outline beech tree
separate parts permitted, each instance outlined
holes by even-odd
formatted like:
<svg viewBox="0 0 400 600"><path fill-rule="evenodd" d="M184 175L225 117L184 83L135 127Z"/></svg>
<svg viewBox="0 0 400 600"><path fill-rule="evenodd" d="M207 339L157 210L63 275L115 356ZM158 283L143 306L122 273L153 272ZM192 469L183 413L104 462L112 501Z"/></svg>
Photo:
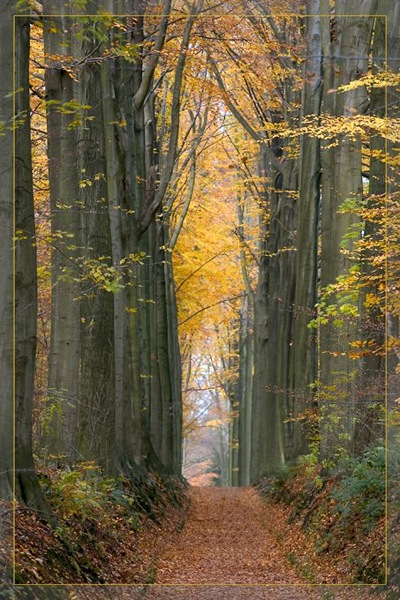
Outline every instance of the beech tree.
<svg viewBox="0 0 400 600"><path fill-rule="evenodd" d="M83 108L83 125L76 128L76 171L78 175L80 224L79 239L79 255L82 279L79 296L80 310L80 392L77 410L78 434L77 445L80 455L89 460L97 461L107 473L115 472L116 422L114 394L116 389L115 369L114 306L116 302L114 295L118 289L118 272L113 268L110 223L114 211L109 207L106 174L106 144L103 103L105 99L102 71L107 68L101 61L102 50L95 30L91 32L91 22L84 17L75 24L81 29L81 36L75 40L74 47L77 56L82 58L82 64L76 74L77 80L74 84L76 99ZM96 11L94 4L88 3L85 10L89 15ZM106 26L98 31L105 35ZM84 59L91 56L92 61Z"/></svg>
<svg viewBox="0 0 400 600"><path fill-rule="evenodd" d="M50 452L69 463L76 458L77 444L75 437L77 429L77 409L79 401L80 330L79 277L77 261L79 241L78 181L76 169L76 143L73 79L62 59L71 51L71 25L68 6L59 7L57 2L49 0L43 4L44 13L50 15L57 14L61 16L47 18L44 24L44 39L46 70L46 92L51 228L52 237L55 241L52 254L51 335L49 361L48 385L49 405L53 418L47 434Z"/></svg>
<svg viewBox="0 0 400 600"><path fill-rule="evenodd" d="M299 199L296 253L296 284L294 302L293 356L292 367L292 375L294 402L292 414L294 419L293 451L292 457L307 452L306 436L300 425L303 421L295 421L313 409L315 386L318 375L318 350L315 332L307 327L315 313L315 307L318 297L318 256L321 168L320 139L306 134L300 138L299 174ZM321 110L323 82L322 59L321 7L319 2L307 2L306 12L309 16L305 20L305 50L306 54L303 67L303 80L301 110L301 119L320 114Z"/></svg>
<svg viewBox="0 0 400 600"><path fill-rule="evenodd" d="M361 88L341 93L336 91L338 87L366 74L371 46L373 19L369 16L376 12L376 3L370 2L344 3L336 8L334 22L326 18L322 21L322 39L324 58L324 87L323 108L324 114L349 117L366 112L368 105L368 100L365 89ZM351 267L343 250L343 239L356 224L357 216L339 210L346 200L361 198L363 194L361 155L361 139L358 134L352 138L347 135L340 137L332 148L329 143L323 144L321 156L322 164L321 261L321 287L325 288ZM348 342L355 339L356 333L352 327L351 310L349 306L349 313L339 329L332 322L321 328L321 384L328 386L336 381L337 387L337 402L344 421L343 435L351 435L352 422L354 418L354 408L350 399L340 409L340 403L350 394L353 366L344 353ZM333 429L329 422L331 409L327 408L326 420L322 425L322 452L329 455L337 441L332 441ZM322 7L327 15L327 5ZM351 241L346 244L351 250ZM336 403L332 399L331 408Z"/></svg>
<svg viewBox="0 0 400 600"><path fill-rule="evenodd" d="M0 204L1 218L0 254L1 258L0 279L1 301L0 330L0 362L2 386L1 399L1 411L0 454L1 458L0 475L0 482L1 498L8 500L12 499L13 487L13 434L11 426L13 411L13 264L13 161L12 154L9 150L12 145L13 133L13 98L12 94L13 82L13 58L12 49L9 44L1 44L0 50L1 62L4 67L4 75L1 79L0 88L1 124L2 147L0 154L0 170L2 181L2 195ZM2 2L0 9L0 28L2 39L11 39L12 33L12 17L13 1Z"/></svg>
<svg viewBox="0 0 400 600"><path fill-rule="evenodd" d="M155 219L162 206L175 166L178 145L180 96L190 34L198 6L191 7L182 31L182 42L173 68L172 107L167 137L159 142L167 146L167 153L159 160L154 96L155 72L166 37L170 3L166 1L161 8L162 17L145 16L145 7L127 4L124 12L140 16L122 18L117 22L111 17L92 17L94 7L88 2L81 17L46 17L47 36L48 126L55 145L49 144L51 186L55 206L54 233L63 238L53 253L53 315L50 363L64 374L56 381L49 371L49 391L53 403L62 403L64 429L75 439L63 440L58 427L54 429L54 442L48 445L52 453L65 453L69 462L75 458L97 459L108 470L116 468L127 474L144 467L179 474L181 466L181 409L180 368L173 277L166 249L169 233L165 224ZM57 343L64 344L74 361L60 364ZM153 51L144 50L146 35L154 36ZM64 171L74 185L62 186ZM49 5L46 10L50 16L56 7ZM58 419L57 404L52 410ZM67 312L62 316L60 312L62 305ZM110 15L117 9L109 5Z"/></svg>
<svg viewBox="0 0 400 600"><path fill-rule="evenodd" d="M36 339L37 285L36 272L36 249L33 196L29 93L29 53L30 25L28 17L16 18L15 30L16 50L14 80L17 88L6 96L15 97L15 114L5 105L5 133L9 136L15 128L15 164L4 163L5 181L10 186L4 188L5 229L5 244L15 243L15 262L11 261L12 244L3 248L4 265L6 277L3 281L6 300L15 302L14 307L7 303L5 307L10 312L4 315L4 333L10 336L1 343L9 345L4 348L4 366L11 370L5 374L5 396L1 405L6 409L6 416L11 417L15 406L15 426L11 430L14 435L15 458L11 461L11 448L5 444L2 492L4 499L11 499L13 494L31 507L38 510L50 521L55 522L43 497L34 465L32 439L32 405L34 390ZM10 15L3 14L5 27L11 32ZM15 467L15 490L11 486L10 470ZM15 199L15 218L10 207ZM15 372L15 389L10 383ZM5 434L5 443L10 442L9 434ZM15 294L9 295L15 283ZM15 177L9 177L15 167ZM11 393L15 392L15 404ZM10 420L4 424L10 428ZM11 363L15 355L15 366ZM7 4L9 11L14 8ZM6 77L6 85L11 83Z"/></svg>

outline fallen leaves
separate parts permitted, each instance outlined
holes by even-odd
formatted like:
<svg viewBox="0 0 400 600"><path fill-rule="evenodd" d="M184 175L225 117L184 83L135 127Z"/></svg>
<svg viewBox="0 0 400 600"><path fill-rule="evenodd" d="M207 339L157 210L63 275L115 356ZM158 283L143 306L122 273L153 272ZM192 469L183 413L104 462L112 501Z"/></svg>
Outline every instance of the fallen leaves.
<svg viewBox="0 0 400 600"><path fill-rule="evenodd" d="M276 524L270 508L265 506L256 491L250 488L193 488L190 492L191 505L185 529L180 537L171 541L158 566L157 583L180 584L235 584L302 583L285 557L277 541L274 531Z"/></svg>
<svg viewBox="0 0 400 600"><path fill-rule="evenodd" d="M118 504L104 506L101 518L97 515L91 518L74 515L59 521L59 527L54 530L40 519L35 512L19 504L16 510L16 547L15 557L17 582L24 584L134 584L151 583L154 579L154 565L157 555L155 548L161 551L166 528L172 531L181 525L183 517L183 509L177 507L177 501L172 502L171 497L160 483L153 483L158 486L157 499L151 507L154 518L150 519L145 513L141 514L139 523L132 529L126 510ZM182 499L182 484L176 484L175 497Z"/></svg>

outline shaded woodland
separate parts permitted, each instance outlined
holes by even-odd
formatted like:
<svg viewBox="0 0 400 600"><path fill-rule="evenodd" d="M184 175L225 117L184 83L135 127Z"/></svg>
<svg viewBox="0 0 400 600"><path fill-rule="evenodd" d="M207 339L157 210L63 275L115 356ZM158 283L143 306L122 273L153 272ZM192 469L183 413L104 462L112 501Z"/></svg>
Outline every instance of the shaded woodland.
<svg viewBox="0 0 400 600"><path fill-rule="evenodd" d="M111 494L128 509L127 488L142 489L141 509L148 510L160 486L174 504L183 503L185 475L193 485L255 486L305 511L290 481L303 476L316 496L339 480L340 495L332 494L339 521L359 497L360 540L376 527L383 532L388 479L391 500L397 461L399 326L398 175L400 23L399 4L392 0L359 0L295 2L256 0L229 3L117 0L6 2L0 6L1 41L15 39L15 46L1 42L1 126L0 171L2 175L0 274L1 309L0 334L2 396L0 489L2 499L36 510L54 528L61 519L101 510L101 494ZM382 560L373 572L359 566L358 582L382 582Z"/></svg>

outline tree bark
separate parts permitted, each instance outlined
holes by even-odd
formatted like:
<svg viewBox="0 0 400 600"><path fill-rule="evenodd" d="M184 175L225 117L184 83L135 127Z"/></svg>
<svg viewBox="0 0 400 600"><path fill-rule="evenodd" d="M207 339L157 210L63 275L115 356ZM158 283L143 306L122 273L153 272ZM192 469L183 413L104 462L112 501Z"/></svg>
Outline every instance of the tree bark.
<svg viewBox="0 0 400 600"><path fill-rule="evenodd" d="M336 88L364 75L368 69L368 56L370 52L373 16L377 4L372 0L339 2L333 21L324 16L322 29L324 68L323 112L329 115L349 117L365 112L368 105L365 89L361 87L342 93L335 92ZM359 219L354 213L339 213L340 206L348 199L359 200L363 195L361 155L361 139L357 135L355 141L343 134L334 148L323 142L322 147L321 261L321 289L336 281L339 276L345 274L353 264L342 250L342 240ZM322 413L321 428L321 454L327 459L343 449L349 450L351 435L354 425L354 402L351 391L354 383L354 366L346 355L350 342L356 339L357 333L352 319L344 317L344 325L339 328L330 322L320 328L320 377L323 394L332 384L335 388L332 394L328 391L328 399L320 404ZM327 15L328 3L323 2L320 8ZM352 240L347 240L347 248L351 252L353 248ZM329 304L336 304L337 298L329 299Z"/></svg>
<svg viewBox="0 0 400 600"><path fill-rule="evenodd" d="M384 436L384 407L385 371L383 353L385 323L381 308L364 307L369 294L376 297L380 295L379 285L374 283L374 278L378 273L378 269L373 263L374 253L366 247L361 254L361 278L365 281L360 293L359 308L361 316L360 329L360 339L365 345L365 352L361 359L357 384L357 394L355 398L355 423L352 443L354 455L361 455L366 447ZM381 157L372 155L370 161L368 199L367 208L373 209L382 203L386 187L386 169ZM385 68L385 54L386 36L384 19L377 17L375 26L373 50L373 74L382 73ZM385 117L385 89L380 88L371 90L370 111L374 116ZM364 230L364 238L376 241L382 237L381 224L367 219ZM385 141L380 135L373 135L370 140L370 151L384 155L385 151ZM368 350L373 347L382 349L369 354ZM385 279L384 268L380 270L381 279Z"/></svg>
<svg viewBox="0 0 400 600"><path fill-rule="evenodd" d="M63 63L71 49L71 20L68 16L68 7L62 7L54 0L47 0L44 4L44 12L49 15L62 13L61 17L47 17L44 23L44 40L47 65L45 74L47 106L48 155L50 192L51 230L54 241L52 253L51 333L49 362L47 410L51 413L51 420L44 437L44 442L49 452L61 465L65 462L71 464L77 457L77 412L79 401L80 367L80 275L77 261L80 242L79 237L78 181L77 177L75 116L74 111L68 112L64 104L74 100L73 79Z"/></svg>
<svg viewBox="0 0 400 600"><path fill-rule="evenodd" d="M90 277L82 283L81 318L81 380L80 399L78 411L78 438L77 443L79 455L86 460L96 460L106 472L113 472L115 468L115 418L114 395L115 388L114 357L114 293L104 288L107 281L94 283ZM81 215L81 258L85 261L94 261L106 269L112 266L112 257L109 212L107 202L107 194L104 127L102 107L99 100L102 96L101 75L101 65L94 63L87 63L79 72L79 86L77 96L82 105L91 106L85 113L85 126L77 129L77 155L78 171L86 184L79 189L79 197L82 208ZM90 42L84 40L77 52L79 56L97 56L96 48L99 42L95 38ZM111 277L117 286L118 270Z"/></svg>
<svg viewBox="0 0 400 600"><path fill-rule="evenodd" d="M35 229L33 193L30 124L29 85L29 47L30 25L28 17L21 17L16 20L16 89L20 91L16 96L16 112L19 121L16 131L15 165L16 169L15 210L15 220L17 235L15 254L15 387L16 397L15 408L16 412L15 445L15 492L17 497L30 507L39 510L42 516L51 522L55 521L42 494L34 464L32 441L32 403L34 391L35 360L36 350L37 287Z"/></svg>
<svg viewBox="0 0 400 600"><path fill-rule="evenodd" d="M0 310L0 376L1 380L0 423L0 497L4 500L11 500L13 496L13 318L14 307L13 286L13 196L14 192L13 175L13 153L9 151L13 143L13 49L11 43L1 43L0 48L0 61L3 66L3 72L0 81L0 119L3 125L2 134L2 143L0 153L0 172L2 184L1 188L0 219L1 234L0 239L0 293L1 297ZM11 40L13 35L13 16L14 0L6 0L0 4L0 34L2 40Z"/></svg>
<svg viewBox="0 0 400 600"><path fill-rule="evenodd" d="M251 433L252 394L254 353L253 316L254 309L252 303L252 297L247 292L244 297L240 311L239 352L239 379L238 383L239 387L238 393L239 397L239 430L238 434L239 454L238 466L239 470L238 485L242 486L246 486L250 484Z"/></svg>
<svg viewBox="0 0 400 600"><path fill-rule="evenodd" d="M293 426L291 455L292 459L307 451L307 441L306 436L310 434L310 428L306 426L310 411L313 407L313 391L317 376L317 348L315 332L307 327L312 318L315 318L315 307L317 300L319 215L320 201L320 141L315 137L303 135L300 142L299 175L299 202L297 232L296 285L294 305L293 362L293 405L290 412L294 420ZM322 49L320 8L319 2L309 1L306 12L309 16L305 20L305 31L308 57L304 63L301 118L320 115L322 96Z"/></svg>

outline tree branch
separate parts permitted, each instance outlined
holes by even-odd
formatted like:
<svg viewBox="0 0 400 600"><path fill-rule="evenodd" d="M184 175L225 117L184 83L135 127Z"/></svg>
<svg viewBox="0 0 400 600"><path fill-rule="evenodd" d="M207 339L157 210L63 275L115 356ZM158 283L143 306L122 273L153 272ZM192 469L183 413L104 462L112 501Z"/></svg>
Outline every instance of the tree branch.
<svg viewBox="0 0 400 600"><path fill-rule="evenodd" d="M227 106L237 120L253 139L264 144L269 159L274 167L281 173L283 173L282 165L271 149L266 145L264 137L258 133L254 129L239 110L233 103L229 96L221 75L214 60L209 56L209 61L213 72L216 78L219 87L225 96L224 100Z"/></svg>
<svg viewBox="0 0 400 600"><path fill-rule="evenodd" d="M225 298L219 301L207 306L201 308L194 313L193 313L186 318L182 321L178 323L178 326L182 325L202 312L223 303L232 301L233 300L243 297L243 294L240 294L229 298Z"/></svg>
<svg viewBox="0 0 400 600"><path fill-rule="evenodd" d="M219 256L226 254L223 252L221 252L213 256L205 262L203 263L186 277L180 284L176 289L177 293L183 285L193 276L205 266Z"/></svg>
<svg viewBox="0 0 400 600"><path fill-rule="evenodd" d="M164 0L162 11L163 15L160 26L159 32L155 43L152 52L144 66L141 84L134 97L134 104L136 109L140 109L143 105L150 88L150 86L155 69L158 63L161 51L164 45L171 8L171 0Z"/></svg>
<svg viewBox="0 0 400 600"><path fill-rule="evenodd" d="M186 62L187 49L189 45L190 35L195 18L200 8L193 5L192 9L187 19L184 31L175 73L171 111L171 129L168 148L166 164L159 186L152 199L148 199L143 207L140 215L138 231L139 238L146 231L160 206L165 194L172 175L175 163L179 135L180 117L180 101L184 69Z"/></svg>

